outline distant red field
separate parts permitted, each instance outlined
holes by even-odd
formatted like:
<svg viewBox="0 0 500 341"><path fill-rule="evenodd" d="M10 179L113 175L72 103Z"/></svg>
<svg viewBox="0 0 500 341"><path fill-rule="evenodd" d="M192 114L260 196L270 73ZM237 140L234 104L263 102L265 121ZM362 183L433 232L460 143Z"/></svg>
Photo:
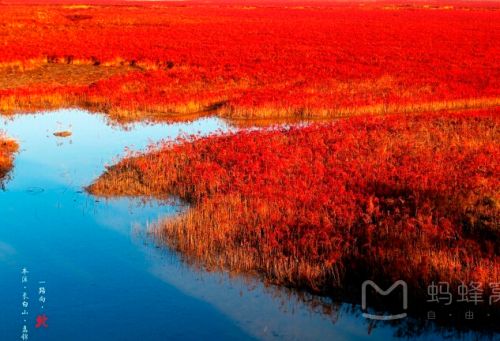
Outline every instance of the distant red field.
<svg viewBox="0 0 500 341"><path fill-rule="evenodd" d="M172 119L184 116L214 114L235 119L304 118L324 118L362 114L434 111L494 107L500 104L500 47L500 13L495 3L435 3L414 5L391 3L311 3L286 5L268 2L251 5L214 3L136 3L122 2L120 6L90 5L1 5L0 18L2 27L0 61L0 109L7 113L22 110L75 106L106 112L118 119L128 120L141 118Z"/></svg>

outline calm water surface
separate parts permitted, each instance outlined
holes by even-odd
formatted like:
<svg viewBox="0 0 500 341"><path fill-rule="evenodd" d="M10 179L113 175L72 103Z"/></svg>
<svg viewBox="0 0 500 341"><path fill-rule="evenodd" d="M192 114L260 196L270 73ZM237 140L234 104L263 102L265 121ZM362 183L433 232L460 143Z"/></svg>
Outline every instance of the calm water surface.
<svg viewBox="0 0 500 341"><path fill-rule="evenodd" d="M204 273L188 267L166 249L156 247L144 234L148 224L166 216L178 213L181 207L126 198L106 201L89 196L81 190L102 173L106 164L111 164L125 154L125 149L143 150L153 142L193 133L207 134L230 129L219 119L203 119L190 123L145 125L137 124L125 128L108 125L103 116L76 110L62 110L38 115L20 115L0 122L0 129L19 141L21 148L16 158L14 169L4 191L0 191L0 340L20 340L25 318L30 340L230 340L261 339L284 340L352 340L373 339L386 340L395 337L396 329L384 326L369 331L368 324L359 314L344 307L337 314L325 315L277 290L270 290L255 282L250 284L240 278L231 278L223 274ZM48 317L47 328L35 328L36 317L43 314ZM53 133L60 130L71 130L74 134L68 138L56 138ZM23 292L27 293L28 315L22 315ZM22 283L22 268L27 268L27 283ZM438 335L425 335L425 339L437 339ZM39 294L39 287L45 287L45 295ZM42 309L41 296L46 299Z"/></svg>

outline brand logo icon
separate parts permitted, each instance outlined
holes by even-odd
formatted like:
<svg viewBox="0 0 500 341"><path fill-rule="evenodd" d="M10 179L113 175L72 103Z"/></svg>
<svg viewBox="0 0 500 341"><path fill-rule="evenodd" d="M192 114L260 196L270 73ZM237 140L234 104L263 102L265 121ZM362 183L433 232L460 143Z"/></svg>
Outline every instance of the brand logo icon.
<svg viewBox="0 0 500 341"><path fill-rule="evenodd" d="M362 287L362 309L364 312L362 316L369 319L380 320L392 320L401 319L407 317L407 313L405 312L408 308L408 289L407 284L404 280L399 280L394 283L386 290L381 289L377 284L370 280L368 280L363 282ZM398 314L384 315L372 314L366 313L367 309L367 291L368 287L372 287L377 293L383 296L387 296L388 295L399 287L403 288L402 289L402 309L404 311Z"/></svg>

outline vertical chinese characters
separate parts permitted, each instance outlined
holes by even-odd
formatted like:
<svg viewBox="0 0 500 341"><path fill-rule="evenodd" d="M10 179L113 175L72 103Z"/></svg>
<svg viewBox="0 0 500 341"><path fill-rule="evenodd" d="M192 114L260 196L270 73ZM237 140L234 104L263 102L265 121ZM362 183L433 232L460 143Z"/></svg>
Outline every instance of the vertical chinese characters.
<svg viewBox="0 0 500 341"><path fill-rule="evenodd" d="M46 282L44 281L39 281L38 284L39 284L38 289L38 301L40 305L40 313L38 316L37 315L35 328L47 328L48 326L47 322L48 318L45 313L44 310L45 305L46 301Z"/></svg>
<svg viewBox="0 0 500 341"><path fill-rule="evenodd" d="M29 303L28 288L27 290L28 284L28 277L29 271L25 268L23 268L21 272L21 283L23 287L22 296L22 310L21 315L23 319L23 323L21 335L21 340L25 341L29 339L29 333L27 325L27 320L29 313Z"/></svg>

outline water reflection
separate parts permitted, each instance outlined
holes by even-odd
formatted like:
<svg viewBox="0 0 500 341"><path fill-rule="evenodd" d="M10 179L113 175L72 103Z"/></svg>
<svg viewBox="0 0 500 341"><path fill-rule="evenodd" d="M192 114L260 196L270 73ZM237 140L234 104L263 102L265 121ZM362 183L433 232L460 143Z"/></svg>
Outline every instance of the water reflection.
<svg viewBox="0 0 500 341"><path fill-rule="evenodd" d="M4 121L1 128L20 142L21 150L17 156L11 180L6 184L6 192L0 192L0 302L0 333L2 341L20 338L22 324L20 271L24 266L30 271L28 291L31 297L27 324L30 331L30 338L36 340L136 340L142 338L153 340L178 339L203 339L210 335L220 335L224 339L240 338L247 339L253 338L211 305L182 293L173 286L159 280L147 272L148 261L133 242L132 228L138 224L143 227L148 222L176 212L176 206L161 206L154 202L144 206L140 200L122 199L103 202L88 196L81 189L104 170L104 164L124 152L125 145L142 150L153 140L176 136L182 132L195 132L199 130L208 133L226 127L218 120L206 120L192 124L166 125L138 125L127 130L106 125L103 117L79 111L62 111L43 115L25 115ZM46 314L49 318L47 330L33 328L36 315L39 311L36 289L38 280L46 280L47 294ZM63 140L52 135L53 131L72 125L73 136ZM192 328L194 320L200 328Z"/></svg>

